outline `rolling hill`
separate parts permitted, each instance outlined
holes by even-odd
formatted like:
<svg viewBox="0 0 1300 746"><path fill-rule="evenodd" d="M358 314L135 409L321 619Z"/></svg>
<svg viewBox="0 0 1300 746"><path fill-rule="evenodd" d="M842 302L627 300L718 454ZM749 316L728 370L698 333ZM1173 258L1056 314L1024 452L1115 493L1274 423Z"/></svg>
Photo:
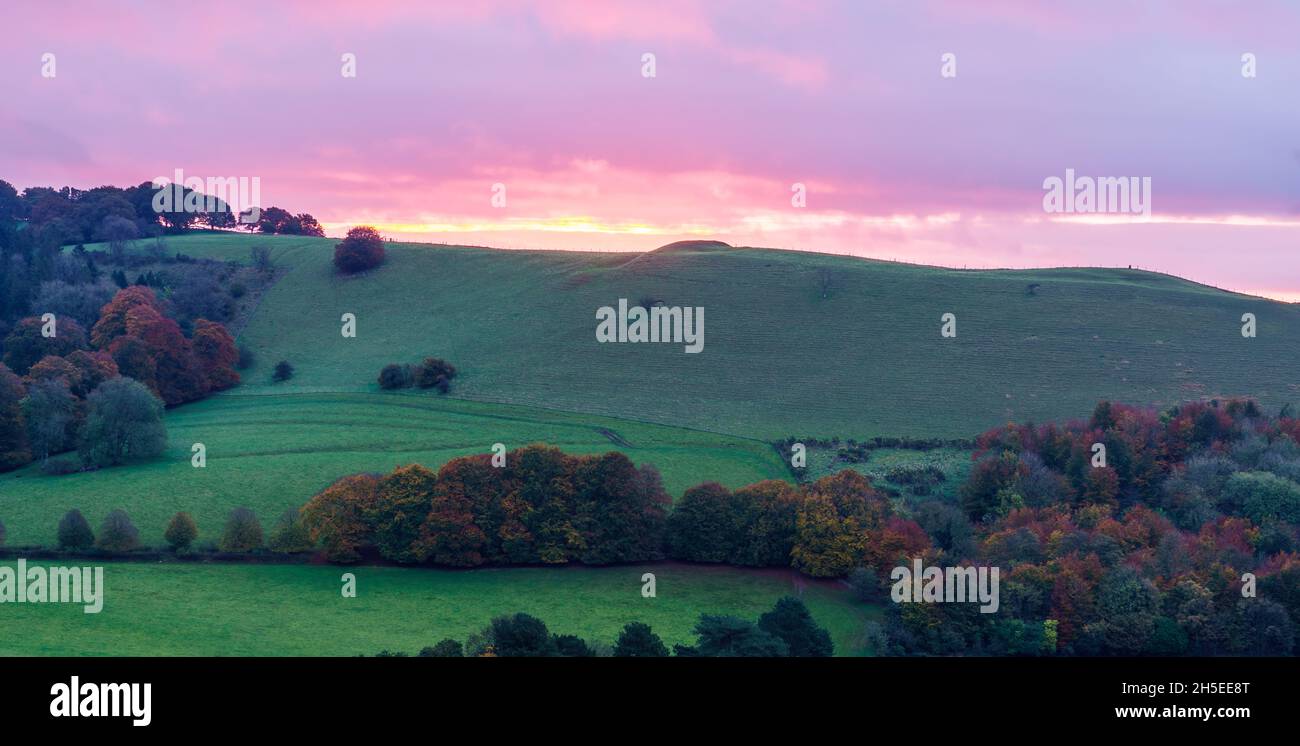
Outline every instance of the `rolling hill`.
<svg viewBox="0 0 1300 746"><path fill-rule="evenodd" d="M245 261L252 243L267 243L289 271L264 297L240 339L257 352L259 362L238 392L372 392L380 366L436 354L454 362L462 373L451 396L666 424L769 440L789 435L966 437L1011 419L1040 421L1083 416L1102 398L1157 405L1213 396L1249 395L1271 410L1300 397L1294 361L1300 346L1300 309L1291 305L1225 292L1168 276L1133 270L964 271L777 250L692 246L637 255L473 249L392 243L386 265L362 277L338 278L331 269L332 239L211 235L172 239L173 250ZM687 355L679 344L599 344L594 336L596 308L648 297L673 305L705 307L705 350ZM295 380L273 389L269 368L284 358L299 369ZM1242 338L1240 316L1248 311L1258 316L1258 338ZM357 314L358 337L346 340L339 332L342 313ZM957 338L940 337L942 314L957 315Z"/></svg>

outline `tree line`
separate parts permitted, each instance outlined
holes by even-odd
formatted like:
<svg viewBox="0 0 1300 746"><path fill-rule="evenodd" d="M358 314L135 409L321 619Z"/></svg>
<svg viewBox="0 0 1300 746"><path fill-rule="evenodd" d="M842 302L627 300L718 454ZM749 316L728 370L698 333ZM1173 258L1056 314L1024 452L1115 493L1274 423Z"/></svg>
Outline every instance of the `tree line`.
<svg viewBox="0 0 1300 746"><path fill-rule="evenodd" d="M672 652L648 624L634 621L624 625L612 647L573 635L552 633L541 619L525 613L495 617L481 632L470 634L465 641L447 638L420 651L418 657L667 657L671 654L680 657L827 657L833 655L834 647L828 631L817 624L801 599L789 596L781 599L755 622L731 615L702 614L693 630L696 640L694 645L674 644ZM383 650L376 657L405 657L406 653Z"/></svg>

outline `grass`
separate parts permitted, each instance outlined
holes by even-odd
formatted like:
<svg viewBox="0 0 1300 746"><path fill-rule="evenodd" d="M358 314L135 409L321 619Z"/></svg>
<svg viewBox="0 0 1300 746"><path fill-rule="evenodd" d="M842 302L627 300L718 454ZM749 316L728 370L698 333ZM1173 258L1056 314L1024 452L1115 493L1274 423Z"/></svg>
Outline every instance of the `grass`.
<svg viewBox="0 0 1300 746"><path fill-rule="evenodd" d="M498 250L391 243L386 265L362 276L341 279L331 270L333 239L231 235L200 235L169 239L168 251L246 261L252 244L266 244L287 273L265 296L240 338L259 354L243 390L271 390L270 369L283 358L298 367L290 390L371 392L381 365L437 354L461 369L452 396L639 420L772 440L795 434L863 438L876 436L967 437L1010 420L1041 421L1086 416L1100 398L1159 405L1211 396L1252 395L1271 410L1300 399L1293 354L1300 346L1300 308L1138 270L1076 269L1013 271L965 271L767 249L675 250L640 255ZM674 344L598 344L594 338L596 308L647 297L706 309L705 349L691 356ZM1259 337L1242 338L1240 317L1245 311L1257 314ZM940 315L956 313L958 337L940 337ZM340 336L341 314L357 314L357 338Z"/></svg>
<svg viewBox="0 0 1300 746"><path fill-rule="evenodd" d="M926 451L894 448L871 449L867 461L859 463L848 463L836 460L837 449L825 448L810 448L807 453L808 475L810 481L850 468L867 475L875 485L893 488L913 500L936 499L955 499L960 486L967 478L972 468L971 451L958 448L944 447ZM896 483L888 478L890 472L903 467L934 467L944 474L945 480L934 486L932 495L920 498L911 495L906 484Z"/></svg>
<svg viewBox="0 0 1300 746"><path fill-rule="evenodd" d="M523 611L543 619L553 632L571 634L612 645L623 625L632 620L648 623L669 645L694 642L691 631L700 613L727 613L755 620L783 595L797 595L790 573L674 565L606 568L526 568L459 571L370 567L348 568L296 565L109 564L105 568L105 604L101 613L87 616L77 604L4 604L5 635L0 638L0 656L35 655L287 656L292 655L372 655L384 649L412 653L448 637L460 640L486 626L493 616ZM865 621L879 617L879 609L856 602L844 588L821 583L807 585L801 594L816 620L831 632L838 655L863 655ZM656 574L657 598L642 598L640 577L648 570ZM357 598L341 597L341 573L356 573Z"/></svg>
<svg viewBox="0 0 1300 746"><path fill-rule="evenodd" d="M125 510L140 531L143 544L160 545L166 524L177 511L189 511L200 527L200 540L217 540L230 510L240 505L253 509L268 531L284 510L301 506L309 497L339 476L362 471L387 471L400 464L419 463L434 468L457 456L489 452L496 441L512 448L543 441L571 453L625 452L635 463L654 463L662 472L666 489L676 497L689 486L713 479L734 487L787 474L775 452L766 443L734 437L620 420L414 394L314 393L243 395L236 391L168 411L169 449L163 457L147 463L58 477L42 475L37 465L0 476L0 518L8 530L8 546L54 545L57 521L68 509L79 508L95 528L114 507ZM191 446L198 441L207 447L207 466L201 469L191 467Z"/></svg>

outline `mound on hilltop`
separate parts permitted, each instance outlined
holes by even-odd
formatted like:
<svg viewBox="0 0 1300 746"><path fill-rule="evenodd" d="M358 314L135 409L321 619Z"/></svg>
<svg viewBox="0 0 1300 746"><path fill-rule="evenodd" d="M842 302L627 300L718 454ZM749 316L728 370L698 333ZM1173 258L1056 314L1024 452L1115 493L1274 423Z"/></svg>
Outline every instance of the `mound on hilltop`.
<svg viewBox="0 0 1300 746"><path fill-rule="evenodd" d="M653 253L687 252L702 251L714 251L722 249L729 249L733 248L731 245L721 241L713 240L683 240L670 243L653 250Z"/></svg>

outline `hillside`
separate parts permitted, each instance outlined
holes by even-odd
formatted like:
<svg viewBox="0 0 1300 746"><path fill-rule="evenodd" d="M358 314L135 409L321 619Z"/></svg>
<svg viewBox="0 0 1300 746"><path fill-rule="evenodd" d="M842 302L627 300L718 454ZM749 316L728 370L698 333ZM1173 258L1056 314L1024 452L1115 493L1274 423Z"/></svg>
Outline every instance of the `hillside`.
<svg viewBox="0 0 1300 746"><path fill-rule="evenodd" d="M209 235L170 239L171 250L243 261L252 243L268 243L288 272L266 296L241 336L260 361L235 396L271 391L270 367L285 358L298 368L294 381L273 386L276 392L373 391L380 366L438 354L462 370L451 396L640 420L765 439L794 435L861 437L880 435L963 437L1012 419L1037 421L1083 416L1102 398L1157 405L1212 396L1253 395L1270 411L1300 396L1293 360L1300 347L1300 309L1143 271L1093 269L963 271L776 250L657 251L639 255L477 249L390 243L388 264L366 276L340 279L331 270L332 239ZM688 355L679 344L597 344L595 309L646 297L671 305L705 307L705 349ZM1244 311L1257 314L1260 336L1246 340L1239 332ZM940 338L940 316L957 314L958 337ZM358 338L340 336L340 315L357 314Z"/></svg>

